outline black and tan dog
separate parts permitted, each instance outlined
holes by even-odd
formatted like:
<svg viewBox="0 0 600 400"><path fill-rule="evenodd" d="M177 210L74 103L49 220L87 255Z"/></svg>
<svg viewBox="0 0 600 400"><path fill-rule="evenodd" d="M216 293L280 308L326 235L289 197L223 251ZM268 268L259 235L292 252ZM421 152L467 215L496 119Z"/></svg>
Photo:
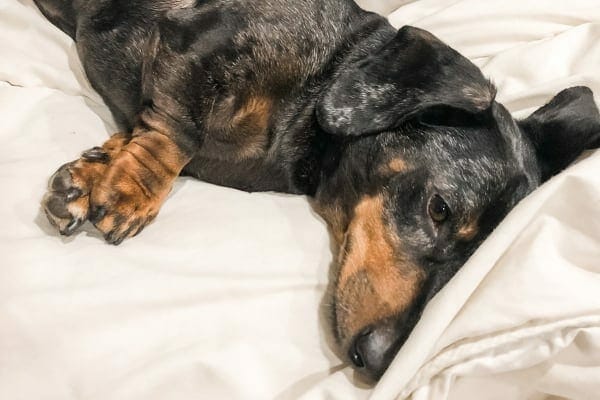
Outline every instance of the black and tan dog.
<svg viewBox="0 0 600 400"><path fill-rule="evenodd" d="M584 149L600 145L600 117L589 88L568 88L524 121L515 121L503 106L495 102L495 89L477 67L428 32L408 26L396 31L383 17L362 10L350 0L35 0L44 15L74 39L88 77L124 130L61 168L52 176L43 206L51 222L65 235L70 235L88 218L114 245L140 232L157 214L178 174L188 174L206 181L250 191L277 191L308 195L329 226L340 255L333 293L332 326L339 344L355 366L374 378L381 376L415 324L428 300L446 283L513 206L536 187L572 162Z"/></svg>

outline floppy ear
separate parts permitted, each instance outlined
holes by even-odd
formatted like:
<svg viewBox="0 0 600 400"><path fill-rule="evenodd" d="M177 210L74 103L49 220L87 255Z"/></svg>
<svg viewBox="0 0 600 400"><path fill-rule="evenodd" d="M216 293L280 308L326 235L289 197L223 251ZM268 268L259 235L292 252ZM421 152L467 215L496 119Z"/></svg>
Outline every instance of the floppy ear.
<svg viewBox="0 0 600 400"><path fill-rule="evenodd" d="M542 181L546 180L568 166L573 161L585 150L600 147L600 115L591 90L586 87L573 87L564 90L554 97L550 102L539 109L526 119L518 122L521 128L530 139L534 145L541 172Z"/></svg>
<svg viewBox="0 0 600 400"><path fill-rule="evenodd" d="M396 127L404 121L433 106L449 107L475 114L489 108L495 97L495 89L474 64L431 34L421 29L405 26L399 30L396 36L379 50L365 59L348 66L339 74L317 105L317 117L320 125L331 134L355 136L383 131Z"/></svg>

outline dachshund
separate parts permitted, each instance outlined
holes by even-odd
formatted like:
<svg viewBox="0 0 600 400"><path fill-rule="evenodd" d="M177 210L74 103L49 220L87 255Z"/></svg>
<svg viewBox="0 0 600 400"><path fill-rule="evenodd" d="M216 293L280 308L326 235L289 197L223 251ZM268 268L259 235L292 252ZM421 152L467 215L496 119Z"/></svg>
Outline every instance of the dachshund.
<svg viewBox="0 0 600 400"><path fill-rule="evenodd" d="M567 88L526 119L516 120L495 100L496 88L473 63L428 32L408 25L396 30L384 17L363 10L351 0L34 0L44 16L73 38L89 81L105 101L119 125L120 132L63 166L51 177L42 206L52 224L64 235L71 235L88 219L114 245L138 234L156 217L176 178L183 174L216 184L248 191L274 191L308 196L315 210L325 219L337 252L330 325L338 346L358 370L374 380L380 378L418 320L427 302L442 288L511 209L530 192L571 163L583 150L600 147L600 117L590 89L582 87Z"/></svg>

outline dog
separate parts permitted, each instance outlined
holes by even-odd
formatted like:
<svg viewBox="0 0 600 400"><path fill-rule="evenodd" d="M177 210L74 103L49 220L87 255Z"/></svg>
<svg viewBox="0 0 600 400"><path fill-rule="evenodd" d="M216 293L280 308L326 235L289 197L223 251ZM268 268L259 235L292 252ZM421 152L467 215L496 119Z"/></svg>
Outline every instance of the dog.
<svg viewBox="0 0 600 400"><path fill-rule="evenodd" d="M72 234L88 219L112 245L139 234L155 217L179 174L247 191L273 191L307 195L328 226L337 254L331 311L332 330L338 346L360 373L375 379L380 378L418 320L427 302L443 287L515 204L585 151L600 146L600 114L588 87L567 88L526 119L516 120L495 99L496 89L475 65L433 35L416 27L393 28L384 17L365 11L348 0L34 0L44 16L74 39L88 79L104 100L123 130L101 145L84 152L79 159L64 165L52 176L42 206L51 222L65 235Z"/></svg>

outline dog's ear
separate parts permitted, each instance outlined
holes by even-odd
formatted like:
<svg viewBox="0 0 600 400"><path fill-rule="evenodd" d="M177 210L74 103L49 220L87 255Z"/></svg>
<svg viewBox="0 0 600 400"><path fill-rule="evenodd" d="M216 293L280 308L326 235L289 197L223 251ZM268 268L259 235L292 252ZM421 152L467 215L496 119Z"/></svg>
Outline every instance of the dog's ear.
<svg viewBox="0 0 600 400"><path fill-rule="evenodd" d="M524 120L517 122L520 127L530 139L534 146L541 173L541 179L544 181L564 169L585 150L600 147L600 115L591 90L586 87L573 87L562 91L549 102Z"/></svg>
<svg viewBox="0 0 600 400"><path fill-rule="evenodd" d="M395 128L405 121L432 107L441 107L476 114L489 108L495 98L495 89L474 64L431 34L421 29L405 26L399 30L395 37L374 54L345 68L340 73L322 97L317 106L317 117L320 125L330 134L355 136L374 133Z"/></svg>

